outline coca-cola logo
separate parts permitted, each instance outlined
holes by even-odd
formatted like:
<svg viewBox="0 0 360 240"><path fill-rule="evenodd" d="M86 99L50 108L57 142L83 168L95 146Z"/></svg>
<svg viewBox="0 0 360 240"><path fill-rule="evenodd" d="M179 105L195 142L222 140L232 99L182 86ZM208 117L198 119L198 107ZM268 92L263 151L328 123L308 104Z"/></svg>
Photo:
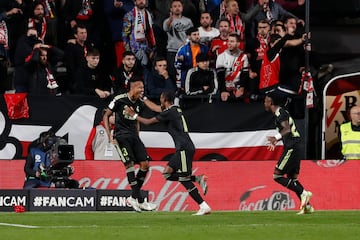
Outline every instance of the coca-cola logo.
<svg viewBox="0 0 360 240"><path fill-rule="evenodd" d="M290 194L285 192L279 191L274 191L270 194L265 190L267 190L265 185L262 185L249 189L243 193L240 197L240 201L239 210L243 211L264 210L287 210L295 208L295 201L291 198Z"/></svg>
<svg viewBox="0 0 360 240"><path fill-rule="evenodd" d="M189 196L186 190L179 182L165 181L162 176L162 173L165 167L158 165L154 165L156 166L151 166L142 188L149 191L148 200L155 203L159 206L159 210L166 211L183 211L188 209L187 199ZM84 188L109 189L120 189L118 190L130 189L127 178L126 177L122 178L102 177L94 179L89 177L82 177L79 181L80 186ZM156 189L152 188L148 189L148 185L147 184L152 181L164 184L157 184ZM198 171L195 168L193 172Z"/></svg>
<svg viewBox="0 0 360 240"><path fill-rule="evenodd" d="M330 160L318 160L317 159L316 164L321 167L330 168L337 167L345 163L347 161L344 159L334 159Z"/></svg>

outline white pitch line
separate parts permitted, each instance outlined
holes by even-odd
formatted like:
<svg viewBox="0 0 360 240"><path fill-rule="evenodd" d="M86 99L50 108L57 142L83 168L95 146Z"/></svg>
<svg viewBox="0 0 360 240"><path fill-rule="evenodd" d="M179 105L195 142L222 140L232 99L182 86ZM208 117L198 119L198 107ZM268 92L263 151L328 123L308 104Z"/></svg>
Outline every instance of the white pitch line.
<svg viewBox="0 0 360 240"><path fill-rule="evenodd" d="M2 223L0 223L0 226L8 226L13 227L28 228L41 228L38 226L26 225L18 224Z"/></svg>
<svg viewBox="0 0 360 240"><path fill-rule="evenodd" d="M38 226L28 225L16 224L4 223L0 223L0 226L18 227L21 228L46 228L57 229L74 228L83 228L81 229L88 228L97 228L100 226L96 225L76 226ZM142 225L144 226L136 226L136 228L150 228L150 226L146 225ZM116 228L122 227L120 226L110 226ZM129 226L125 226L123 227L129 228Z"/></svg>

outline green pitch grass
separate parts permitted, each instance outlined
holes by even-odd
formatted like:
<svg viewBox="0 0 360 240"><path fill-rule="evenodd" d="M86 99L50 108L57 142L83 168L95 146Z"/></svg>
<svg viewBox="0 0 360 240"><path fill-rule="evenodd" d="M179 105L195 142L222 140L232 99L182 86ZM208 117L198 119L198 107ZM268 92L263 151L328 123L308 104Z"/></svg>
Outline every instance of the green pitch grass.
<svg viewBox="0 0 360 240"><path fill-rule="evenodd" d="M114 239L121 240L128 240L133 239L142 240L178 240L213 240L245 239L254 240L298 240L317 240L321 239L332 240L359 239L360 233L360 211L318 211L310 215L298 215L293 211L254 211L250 212L217 212L204 216L191 216L192 212L144 212L140 213L130 212L53 212L43 213L37 212L13 213L0 213L0 240L110 240Z"/></svg>

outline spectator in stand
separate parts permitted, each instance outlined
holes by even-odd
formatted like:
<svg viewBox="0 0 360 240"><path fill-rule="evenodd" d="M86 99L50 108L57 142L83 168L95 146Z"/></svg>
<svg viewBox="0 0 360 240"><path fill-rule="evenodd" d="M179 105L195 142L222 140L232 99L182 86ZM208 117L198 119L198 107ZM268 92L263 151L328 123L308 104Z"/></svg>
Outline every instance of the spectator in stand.
<svg viewBox="0 0 360 240"><path fill-rule="evenodd" d="M32 28L36 29L38 36L38 38L42 40L43 44L45 42L45 38L47 33L47 22L44 14L45 14L44 6L42 1L40 0L38 0L34 2L32 10L30 17L28 21L28 28Z"/></svg>
<svg viewBox="0 0 360 240"><path fill-rule="evenodd" d="M163 29L163 23L166 18L169 17L169 11L172 0L151 0L153 1L149 1L148 6L149 11L153 14L153 28L156 41L156 56L166 56L167 52L166 48L168 43L167 38L167 34Z"/></svg>
<svg viewBox="0 0 360 240"><path fill-rule="evenodd" d="M228 39L230 32L230 21L225 18L223 18L219 20L218 26L220 34L218 37L212 39L210 49L210 53L212 57L212 59L215 59L216 61L217 56L225 51L228 47Z"/></svg>
<svg viewBox="0 0 360 240"><path fill-rule="evenodd" d="M205 53L201 53L196 56L197 67L190 69L187 73L185 84L185 91L186 95L194 96L195 95L199 96L208 97L211 103L212 96L216 94L218 86L217 76L215 70L209 68L210 61L209 56Z"/></svg>
<svg viewBox="0 0 360 240"><path fill-rule="evenodd" d="M35 45L35 47L32 53L26 60L25 66L27 70L27 73L32 77L29 77L29 94L38 95L56 95L60 94L59 89L54 72L53 66L63 58L64 52L58 48L40 43ZM52 63L50 65L50 59L48 55L52 55L51 56Z"/></svg>
<svg viewBox="0 0 360 240"><path fill-rule="evenodd" d="M131 80L136 79L144 79L142 66L137 62L135 55L132 51L125 51L123 54L122 59L122 63L119 67L115 69L111 77L112 83L113 93L116 95L123 93L126 93L129 89L129 85Z"/></svg>
<svg viewBox="0 0 360 240"><path fill-rule="evenodd" d="M83 25L76 25L73 29L74 39L69 40L65 49L65 65L67 69L67 74L68 76L66 82L60 84L63 87L62 92L72 93L73 91L72 87L75 80L75 74L81 66L86 65L86 58L87 52L91 45L87 41L87 28Z"/></svg>
<svg viewBox="0 0 360 240"><path fill-rule="evenodd" d="M31 28L28 29L26 34L21 37L18 41L17 46L15 53L14 62L15 73L14 78L14 86L16 92L28 92L29 88L28 83L29 85L29 77L27 73L25 65L25 61L31 54L34 48L36 48L36 44L42 43L42 41L38 38L36 29Z"/></svg>
<svg viewBox="0 0 360 240"><path fill-rule="evenodd" d="M26 3L22 0L6 0L4 1L0 1L0 19L4 20L6 24L7 28L8 42L8 58L13 65L14 61L14 57L18 41L21 36L27 31L27 27L28 15L25 14L26 10Z"/></svg>
<svg viewBox="0 0 360 240"><path fill-rule="evenodd" d="M105 78L103 74L98 70L98 66L100 59L100 53L97 49L93 48L88 50L86 57L86 65L80 67L75 74L75 80L73 90L74 88L74 94L90 95L97 96L103 99L105 99L110 96L111 83L109 78Z"/></svg>
<svg viewBox="0 0 360 240"><path fill-rule="evenodd" d="M0 80L1 78L0 85L0 94L4 93L7 90L11 89L11 85L12 85L8 78L7 73L7 71L10 59L9 56L9 37L7 24L6 20L10 18L11 16L15 14L22 13L22 10L18 8L13 8L8 11L6 10L6 6L0 6Z"/></svg>
<svg viewBox="0 0 360 240"><path fill-rule="evenodd" d="M120 160L120 156L117 152L113 143L109 141L103 121L102 120L99 124L92 129L88 138L85 148L85 160ZM109 126L111 130L112 135L115 125L115 116L114 114L109 117Z"/></svg>
<svg viewBox="0 0 360 240"><path fill-rule="evenodd" d="M183 15L191 19L191 20L194 25L195 26L199 26L199 20L200 12L198 6L198 4L199 0L182 0L183 4Z"/></svg>
<svg viewBox="0 0 360 240"><path fill-rule="evenodd" d="M266 94L267 92L276 91L280 94L281 92L283 96L288 95L286 91L283 90L288 88L279 83L280 78L281 60L282 62L281 55L283 48L292 47L301 45L305 40L305 35L301 38L295 39L291 39L291 37L283 33L283 35L275 34L270 35L269 48L264 55L260 71L260 76L259 89L261 94Z"/></svg>
<svg viewBox="0 0 360 240"><path fill-rule="evenodd" d="M250 67L249 76L250 79L248 88L251 100L257 100L259 92L259 82L260 70L264 55L267 51L269 46L268 46L270 39L270 23L265 19L258 22L257 31L258 32L256 38L253 38L248 41L246 47L246 51L248 54Z"/></svg>
<svg viewBox="0 0 360 240"><path fill-rule="evenodd" d="M64 16L67 27L70 31L70 36L73 28L77 25L82 25L87 29L90 41L92 42L96 41L94 39L96 38L94 29L95 25L95 18L94 20L95 12L95 8L96 0L66 0L64 7Z"/></svg>
<svg viewBox="0 0 360 240"><path fill-rule="evenodd" d="M342 154L346 160L359 160L360 158L360 107L355 105L350 110L350 121L346 123L341 124L340 129L340 138L342 146L341 151Z"/></svg>
<svg viewBox="0 0 360 240"><path fill-rule="evenodd" d="M163 28L163 24L165 19L169 17L169 8L171 13L171 8L172 2L175 0L152 0L154 1L149 1L149 7L154 16L154 25L156 25L161 28ZM183 2L180 0L179 0L179 1Z"/></svg>
<svg viewBox="0 0 360 240"><path fill-rule="evenodd" d="M220 34L219 30L216 28L212 27L213 20L209 12L202 12L200 18L200 27L197 29L199 29L200 43L210 46L211 42L212 39L219 36Z"/></svg>
<svg viewBox="0 0 360 240"><path fill-rule="evenodd" d="M173 0L171 4L170 10L170 14L169 18L165 19L163 23L163 28L166 33L168 38L167 49L167 55L168 70L170 75L172 79L176 80L176 70L174 65L175 61L176 54L180 47L185 44L188 38L186 31L193 26L192 20L182 15L183 11L183 4L181 0Z"/></svg>
<svg viewBox="0 0 360 240"><path fill-rule="evenodd" d="M125 50L134 52L136 57L145 69L150 69L151 65L151 61L154 56L156 47L156 43L152 26L153 24L152 17L150 13L146 8L147 0L135 0L135 7L131 10L125 14L123 22L123 38Z"/></svg>
<svg viewBox="0 0 360 240"><path fill-rule="evenodd" d="M61 4L55 0L41 0L42 3L44 7L44 16L46 20L47 28L47 34L46 34L44 42L51 45L56 46L59 44L58 39L58 20L59 22L57 8L58 10L57 4Z"/></svg>
<svg viewBox="0 0 360 240"><path fill-rule="evenodd" d="M235 0L224 0L221 9L223 9L221 12L220 19L225 18L229 20L230 24L230 32L234 32L240 35L241 42L240 49L244 51L245 45L245 23L247 22L261 10L261 9L259 4L256 5L250 10L246 13L240 13L240 8L239 10L238 2ZM215 25L218 26L218 24ZM261 1L263 0L258 0Z"/></svg>
<svg viewBox="0 0 360 240"><path fill-rule="evenodd" d="M270 33L273 34L279 34L280 36L284 36L286 34L286 30L284 24L281 20L277 20L273 22L272 21Z"/></svg>
<svg viewBox="0 0 360 240"><path fill-rule="evenodd" d="M284 9L281 5L274 1L270 0L259 0L259 4L254 7L260 6L262 10L257 12L257 13L252 19L251 28L251 36L256 36L256 31L255 29L257 25L260 20L267 19L270 23L276 20L281 20L282 18L290 16L297 20L295 21L300 24L304 25L304 21L298 18L294 15L288 11Z"/></svg>
<svg viewBox="0 0 360 240"><path fill-rule="evenodd" d="M305 68L305 58L304 47L302 44L300 45L284 48L283 48L281 53L280 81L282 91L286 93L290 97L294 97L300 92L302 77L302 73ZM289 17L284 20L284 25L286 29L286 36L287 40L296 39L300 37L296 35L297 25L297 21L295 17Z"/></svg>
<svg viewBox="0 0 360 240"><path fill-rule="evenodd" d="M249 64L247 55L239 48L241 40L240 36L235 33L230 33L228 41L228 49L219 55L216 61L216 66L219 84L219 88L222 101L239 100L244 95L246 86L247 86L249 79Z"/></svg>
<svg viewBox="0 0 360 240"><path fill-rule="evenodd" d="M175 66L178 71L177 79L176 81L178 90L179 88L182 93L185 89L185 80L187 72L190 69L197 66L196 60L196 56L200 53L204 53L208 54L208 47L205 45L200 43L200 39L199 32L198 28L192 27L186 31L187 36L189 41L179 49L176 55L175 62Z"/></svg>
<svg viewBox="0 0 360 240"><path fill-rule="evenodd" d="M124 45L122 37L122 31L124 14L134 8L134 4L133 0L104 0L104 11L107 18L111 33L112 40L114 45L116 60L116 67L120 66L122 62L122 57L124 50Z"/></svg>
<svg viewBox="0 0 360 240"><path fill-rule="evenodd" d="M159 57L155 58L155 65L154 70L149 73L147 80L147 93L146 93L149 98L158 100L162 92L166 91L170 92L174 92L176 91L176 87L175 82L170 76L167 69L167 63L166 58L162 57Z"/></svg>

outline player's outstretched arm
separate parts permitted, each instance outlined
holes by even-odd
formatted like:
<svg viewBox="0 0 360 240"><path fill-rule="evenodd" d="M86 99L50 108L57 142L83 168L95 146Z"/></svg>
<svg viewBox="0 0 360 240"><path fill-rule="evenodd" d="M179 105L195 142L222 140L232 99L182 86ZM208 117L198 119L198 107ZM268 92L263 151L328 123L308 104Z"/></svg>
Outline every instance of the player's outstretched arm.
<svg viewBox="0 0 360 240"><path fill-rule="evenodd" d="M143 124L148 125L153 124L159 122L157 118L155 117L149 118L151 119L141 117L131 108L127 106L124 108L125 114L126 114L134 118L139 122Z"/></svg>
<svg viewBox="0 0 360 240"><path fill-rule="evenodd" d="M147 107L151 110L155 112L161 112L162 110L160 105L156 104L150 100L146 97L144 97L143 101Z"/></svg>

